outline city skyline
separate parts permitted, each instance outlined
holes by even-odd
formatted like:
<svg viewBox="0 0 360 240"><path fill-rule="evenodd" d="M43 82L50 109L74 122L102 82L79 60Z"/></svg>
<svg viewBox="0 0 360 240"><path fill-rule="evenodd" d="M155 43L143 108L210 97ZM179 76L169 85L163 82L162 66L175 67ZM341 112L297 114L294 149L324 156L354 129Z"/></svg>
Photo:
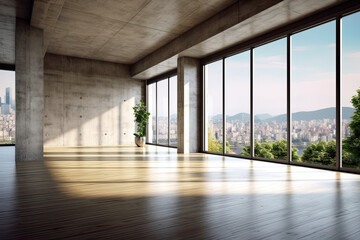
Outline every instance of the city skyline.
<svg viewBox="0 0 360 240"><path fill-rule="evenodd" d="M12 71L0 70L0 95L2 103L5 103L6 99L6 88L11 88L11 96L12 96L11 100L15 103L15 71Z"/></svg>
<svg viewBox="0 0 360 240"><path fill-rule="evenodd" d="M15 142L16 120L15 105L15 71L10 71L0 70L0 96L1 100L0 115L0 144L14 144ZM10 104L6 104L9 100L7 95L10 95ZM9 94L6 93L10 90Z"/></svg>

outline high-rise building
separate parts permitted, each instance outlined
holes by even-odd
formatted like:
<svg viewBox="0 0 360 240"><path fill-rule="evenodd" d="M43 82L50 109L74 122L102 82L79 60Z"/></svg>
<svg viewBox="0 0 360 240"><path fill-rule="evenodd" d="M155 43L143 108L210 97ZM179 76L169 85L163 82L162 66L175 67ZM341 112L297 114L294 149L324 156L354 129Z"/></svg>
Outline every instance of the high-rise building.
<svg viewBox="0 0 360 240"><path fill-rule="evenodd" d="M6 104L2 104L1 109L1 113L5 115L11 114L10 113L10 105Z"/></svg>
<svg viewBox="0 0 360 240"><path fill-rule="evenodd" d="M6 89L6 97L5 102L6 100L5 104L11 105L11 88L9 87L7 88Z"/></svg>
<svg viewBox="0 0 360 240"><path fill-rule="evenodd" d="M0 108L2 104L2 100L0 96Z"/></svg>

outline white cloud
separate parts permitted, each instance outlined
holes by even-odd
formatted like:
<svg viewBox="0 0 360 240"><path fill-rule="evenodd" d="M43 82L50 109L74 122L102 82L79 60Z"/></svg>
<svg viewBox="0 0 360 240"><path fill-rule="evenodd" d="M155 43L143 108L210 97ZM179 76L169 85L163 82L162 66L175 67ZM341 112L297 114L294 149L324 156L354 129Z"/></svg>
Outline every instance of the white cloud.
<svg viewBox="0 0 360 240"><path fill-rule="evenodd" d="M360 59L360 51L357 52L349 53L345 56L352 58Z"/></svg>
<svg viewBox="0 0 360 240"><path fill-rule="evenodd" d="M285 58L284 60L282 56L278 56L260 57L256 57L255 55L254 62L254 68L257 69L286 69L286 63Z"/></svg>
<svg viewBox="0 0 360 240"><path fill-rule="evenodd" d="M254 79L254 110L256 114L268 113L272 115L276 115L286 113L286 78L282 79L282 78L275 77L270 75L265 78L267 79L257 79L259 78Z"/></svg>
<svg viewBox="0 0 360 240"><path fill-rule="evenodd" d="M356 74L353 73L349 74L344 74L342 78L342 105L348 107L352 107L352 105L350 101L353 95L355 95L356 92L355 91L356 89L360 89L360 74Z"/></svg>
<svg viewBox="0 0 360 240"><path fill-rule="evenodd" d="M336 45L335 43L331 43L326 46L333 48L337 46Z"/></svg>
<svg viewBox="0 0 360 240"><path fill-rule="evenodd" d="M336 73L334 72L320 72L315 74L312 76L317 77L313 79L322 78L335 79L336 75Z"/></svg>
<svg viewBox="0 0 360 240"><path fill-rule="evenodd" d="M228 61L227 60L226 65L227 70L228 68L241 69L249 69L250 67L250 60L249 58L249 62L242 62Z"/></svg>
<svg viewBox="0 0 360 240"><path fill-rule="evenodd" d="M303 111L307 111L316 110L329 107L335 107L335 100L336 102L335 93L335 82L334 78L324 78L326 79L321 79L314 81L310 81L294 82L292 86L292 104L293 112ZM313 79L319 79L315 75Z"/></svg>
<svg viewBox="0 0 360 240"><path fill-rule="evenodd" d="M307 46L295 46L297 47L293 47L292 50L295 51L305 51L309 49L309 47Z"/></svg>
<svg viewBox="0 0 360 240"><path fill-rule="evenodd" d="M265 62L269 62L280 61L282 58L282 56L276 55L275 56L259 57L257 57L255 56L256 61Z"/></svg>

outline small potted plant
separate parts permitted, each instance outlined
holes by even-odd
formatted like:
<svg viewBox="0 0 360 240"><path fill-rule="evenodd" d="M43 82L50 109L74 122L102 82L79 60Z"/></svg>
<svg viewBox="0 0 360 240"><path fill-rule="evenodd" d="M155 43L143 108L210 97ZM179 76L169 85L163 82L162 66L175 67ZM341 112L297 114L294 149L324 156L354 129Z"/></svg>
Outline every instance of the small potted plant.
<svg viewBox="0 0 360 240"><path fill-rule="evenodd" d="M151 113L147 112L145 103L141 100L140 103L135 105L135 107L133 107L135 119L135 122L137 126L137 131L138 132L134 133L135 137L135 142L138 147L143 147L145 144L146 131L146 127L148 123L148 121L150 114Z"/></svg>

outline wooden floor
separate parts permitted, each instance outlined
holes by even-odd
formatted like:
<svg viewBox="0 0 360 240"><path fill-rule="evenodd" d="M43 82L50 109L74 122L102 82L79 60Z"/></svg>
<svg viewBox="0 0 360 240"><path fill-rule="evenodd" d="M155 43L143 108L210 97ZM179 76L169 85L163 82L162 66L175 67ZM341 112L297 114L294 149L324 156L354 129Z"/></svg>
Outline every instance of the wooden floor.
<svg viewBox="0 0 360 240"><path fill-rule="evenodd" d="M23 162L15 165L12 152L4 154L5 148L0 148L0 239L196 239L359 239L360 231L360 175L307 168L203 154L178 155L175 149L152 146L148 146L144 149L127 146L115 146L113 147L82 147L45 149L45 161Z"/></svg>

